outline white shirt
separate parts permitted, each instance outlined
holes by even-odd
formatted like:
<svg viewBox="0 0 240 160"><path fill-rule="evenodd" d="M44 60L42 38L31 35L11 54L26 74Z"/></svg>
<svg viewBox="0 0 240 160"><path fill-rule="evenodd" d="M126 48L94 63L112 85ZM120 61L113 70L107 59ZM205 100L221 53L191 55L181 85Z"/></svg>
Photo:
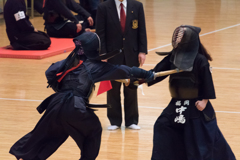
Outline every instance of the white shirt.
<svg viewBox="0 0 240 160"><path fill-rule="evenodd" d="M115 0L116 7L118 14L119 20L120 18L120 11L121 7L120 4L123 3L123 7L125 12L126 17L127 15L126 11L127 5L127 0L123 0L121 3L119 0Z"/></svg>

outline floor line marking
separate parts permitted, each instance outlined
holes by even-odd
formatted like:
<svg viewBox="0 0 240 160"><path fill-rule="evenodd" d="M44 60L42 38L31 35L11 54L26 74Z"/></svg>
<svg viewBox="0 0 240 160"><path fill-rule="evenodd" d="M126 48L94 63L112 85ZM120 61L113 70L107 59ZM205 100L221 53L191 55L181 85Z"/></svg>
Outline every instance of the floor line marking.
<svg viewBox="0 0 240 160"><path fill-rule="evenodd" d="M227 70L240 70L240 68L227 68L215 67L211 67L214 69Z"/></svg>
<svg viewBox="0 0 240 160"><path fill-rule="evenodd" d="M0 100L4 100L15 101L29 101L42 102L42 100L38 100L24 99L18 99L4 98L0 98ZM154 109L165 109L162 107L153 107L143 106L139 106L139 108L146 108L151 109L149 108ZM216 111L214 112L227 113L231 113L240 114L240 112L236 112L226 111Z"/></svg>
<svg viewBox="0 0 240 160"><path fill-rule="evenodd" d="M240 68L228 68L216 67L212 67L212 69L226 70L240 70ZM143 65L150 66L156 66L156 64L145 64Z"/></svg>
<svg viewBox="0 0 240 160"><path fill-rule="evenodd" d="M15 101L30 101L41 102L43 100L38 100L24 99L19 99L5 98L0 98L0 100L4 100Z"/></svg>
<svg viewBox="0 0 240 160"><path fill-rule="evenodd" d="M210 34L225 30L231 28L235 27L240 26L240 22L239 24L234 25L220 29L206 33L199 35L202 36L209 35ZM154 48L148 50L148 52L158 49L166 47L171 45L171 43L168 44Z"/></svg>
<svg viewBox="0 0 240 160"><path fill-rule="evenodd" d="M139 108L144 108L151 109L149 108L153 109L157 109L162 110L166 108L160 107L151 107L143 106L139 106ZM226 111L216 111L214 112L225 113L229 113L240 114L240 112Z"/></svg>

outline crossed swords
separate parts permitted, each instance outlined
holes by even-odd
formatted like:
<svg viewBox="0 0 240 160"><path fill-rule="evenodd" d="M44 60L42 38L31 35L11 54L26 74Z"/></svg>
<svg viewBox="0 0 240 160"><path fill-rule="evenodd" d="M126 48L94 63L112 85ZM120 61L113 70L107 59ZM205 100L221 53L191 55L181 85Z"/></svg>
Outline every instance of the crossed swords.
<svg viewBox="0 0 240 160"><path fill-rule="evenodd" d="M178 68L176 69L170 70L158 72L154 73L154 77L156 78L157 77L165 76L176 73L183 72L183 70L179 70ZM120 80L115 80L115 81L124 83L126 87L127 86L130 84L130 79L118 79ZM134 85L138 86L139 85L139 81L134 81Z"/></svg>

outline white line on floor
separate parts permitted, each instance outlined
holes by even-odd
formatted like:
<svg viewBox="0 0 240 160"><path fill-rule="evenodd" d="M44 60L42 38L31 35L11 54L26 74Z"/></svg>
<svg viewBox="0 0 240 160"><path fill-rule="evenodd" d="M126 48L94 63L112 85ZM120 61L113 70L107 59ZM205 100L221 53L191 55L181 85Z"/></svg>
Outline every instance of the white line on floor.
<svg viewBox="0 0 240 160"><path fill-rule="evenodd" d="M235 25L230 26L220 29L206 33L199 35L202 36L209 35L210 34L225 30L231 28L235 27L240 26L240 23ZM151 49L148 50L148 52L151 51L162 48L166 47L171 45L171 43L161 46Z"/></svg>

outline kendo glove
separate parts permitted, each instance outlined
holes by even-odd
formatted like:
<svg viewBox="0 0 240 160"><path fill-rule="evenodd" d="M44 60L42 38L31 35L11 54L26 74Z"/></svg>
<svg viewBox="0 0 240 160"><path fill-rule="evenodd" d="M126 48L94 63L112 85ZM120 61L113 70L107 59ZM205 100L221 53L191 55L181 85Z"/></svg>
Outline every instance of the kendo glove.
<svg viewBox="0 0 240 160"><path fill-rule="evenodd" d="M155 79L155 75L153 71L147 71L140 68L134 66L134 67L131 68L131 76L137 78L143 79L144 83L152 81Z"/></svg>

